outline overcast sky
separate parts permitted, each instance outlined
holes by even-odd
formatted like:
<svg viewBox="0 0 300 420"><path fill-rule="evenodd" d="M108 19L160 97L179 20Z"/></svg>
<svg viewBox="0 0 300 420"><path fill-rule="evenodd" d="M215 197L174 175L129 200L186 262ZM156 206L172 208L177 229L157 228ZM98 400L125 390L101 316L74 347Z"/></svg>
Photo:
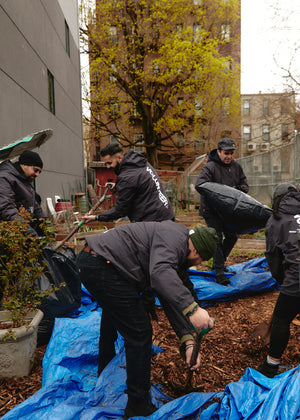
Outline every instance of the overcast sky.
<svg viewBox="0 0 300 420"><path fill-rule="evenodd" d="M242 23L241 58L242 73L241 76L241 89L242 93L257 93L260 91L264 93L273 91L280 92L284 90L284 81L281 75L286 74L279 67L289 68L290 62L293 56L293 74L300 73L300 49L295 56L295 48L300 45L300 0L242 0ZM277 61L278 65L274 62Z"/></svg>

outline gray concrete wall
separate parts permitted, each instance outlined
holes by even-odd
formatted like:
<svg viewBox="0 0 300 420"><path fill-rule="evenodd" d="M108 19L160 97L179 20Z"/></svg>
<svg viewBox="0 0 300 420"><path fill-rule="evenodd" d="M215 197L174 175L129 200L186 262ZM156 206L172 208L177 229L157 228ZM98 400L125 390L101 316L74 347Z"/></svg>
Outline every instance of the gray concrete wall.
<svg viewBox="0 0 300 420"><path fill-rule="evenodd" d="M0 125L1 129L0 147L34 132L48 128L53 129L53 136L37 150L44 162L44 170L37 180L36 189L43 199L57 195L64 195L67 199L75 192L85 191L85 183L82 132L81 92L78 23L78 1L44 0L2 0L0 4L0 25L1 29L0 46ZM55 116L49 110L47 69L54 75L55 93ZM70 27L70 56L66 53L65 40L65 19Z"/></svg>

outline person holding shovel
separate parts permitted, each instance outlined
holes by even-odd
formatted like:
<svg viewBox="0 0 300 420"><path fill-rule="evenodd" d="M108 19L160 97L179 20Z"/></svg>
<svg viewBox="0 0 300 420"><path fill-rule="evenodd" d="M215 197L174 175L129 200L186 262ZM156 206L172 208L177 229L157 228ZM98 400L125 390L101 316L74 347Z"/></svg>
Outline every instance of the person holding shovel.
<svg viewBox="0 0 300 420"><path fill-rule="evenodd" d="M114 207L98 215L89 215L81 217L85 222L94 221L109 221L118 219L127 216L131 222L146 221L151 221L174 220L174 215L171 204L157 173L143 155L131 149L125 155L119 144L109 144L101 150L101 156L107 168L112 168L117 176L115 187L116 191L116 201Z"/></svg>
<svg viewBox="0 0 300 420"><path fill-rule="evenodd" d="M195 365L189 366L194 345L194 331L213 327L213 321L208 312L200 307L189 290L183 283L177 273L178 269L186 263L190 266L199 265L201 261L210 259L215 251L218 238L214 229L205 227L196 227L190 230L185 226L169 221L160 222L141 222L122 225L102 233L86 237L86 245L77 258L78 271L82 282L101 307L106 318L124 338L126 358L127 386L128 401L125 411L124 419L135 416L148 416L156 410L149 398L152 338L152 329L150 317L143 304L141 297L143 290L150 287L155 291L172 326L180 341L187 365L193 370L197 369L201 363L199 353ZM106 328L101 330L106 348L106 366L115 355L115 349L111 342L109 330L107 342L105 338Z"/></svg>
<svg viewBox="0 0 300 420"><path fill-rule="evenodd" d="M265 255L272 275L281 286L280 292L274 309L271 326L269 350L267 357L257 370L267 377L272 378L278 374L280 360L289 341L290 329L290 325L293 320L300 312L300 274L299 269L300 253L299 249L300 235L300 193L295 186L289 183L282 183L275 188L272 202L273 214L268 220L265 231L266 239L266 250Z"/></svg>

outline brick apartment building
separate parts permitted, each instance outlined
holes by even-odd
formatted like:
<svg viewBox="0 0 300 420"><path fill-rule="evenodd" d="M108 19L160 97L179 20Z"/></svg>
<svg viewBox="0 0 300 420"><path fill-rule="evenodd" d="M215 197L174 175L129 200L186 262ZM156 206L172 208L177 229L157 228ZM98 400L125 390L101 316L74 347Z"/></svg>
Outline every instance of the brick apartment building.
<svg viewBox="0 0 300 420"><path fill-rule="evenodd" d="M296 130L298 126L297 119L295 92L293 91L281 93L265 93L241 95L242 108L241 111L241 132L242 141L241 146L242 152L242 156L245 156L267 151L274 148L282 145L294 139Z"/></svg>

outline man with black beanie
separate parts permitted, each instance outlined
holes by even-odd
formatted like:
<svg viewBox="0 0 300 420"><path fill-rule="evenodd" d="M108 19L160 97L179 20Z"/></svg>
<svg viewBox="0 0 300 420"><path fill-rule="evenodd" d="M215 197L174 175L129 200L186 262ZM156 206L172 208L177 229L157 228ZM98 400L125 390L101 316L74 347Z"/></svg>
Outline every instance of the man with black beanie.
<svg viewBox="0 0 300 420"><path fill-rule="evenodd" d="M0 164L0 220L5 221L12 221L15 219L21 219L19 212L21 205L31 214L33 220L31 224L32 232L39 235L43 234L40 228L41 219L47 220L47 217L41 207L41 197L36 193L32 183L41 172L43 167L43 163L38 153L26 150L21 154L18 161L13 164L9 159Z"/></svg>

